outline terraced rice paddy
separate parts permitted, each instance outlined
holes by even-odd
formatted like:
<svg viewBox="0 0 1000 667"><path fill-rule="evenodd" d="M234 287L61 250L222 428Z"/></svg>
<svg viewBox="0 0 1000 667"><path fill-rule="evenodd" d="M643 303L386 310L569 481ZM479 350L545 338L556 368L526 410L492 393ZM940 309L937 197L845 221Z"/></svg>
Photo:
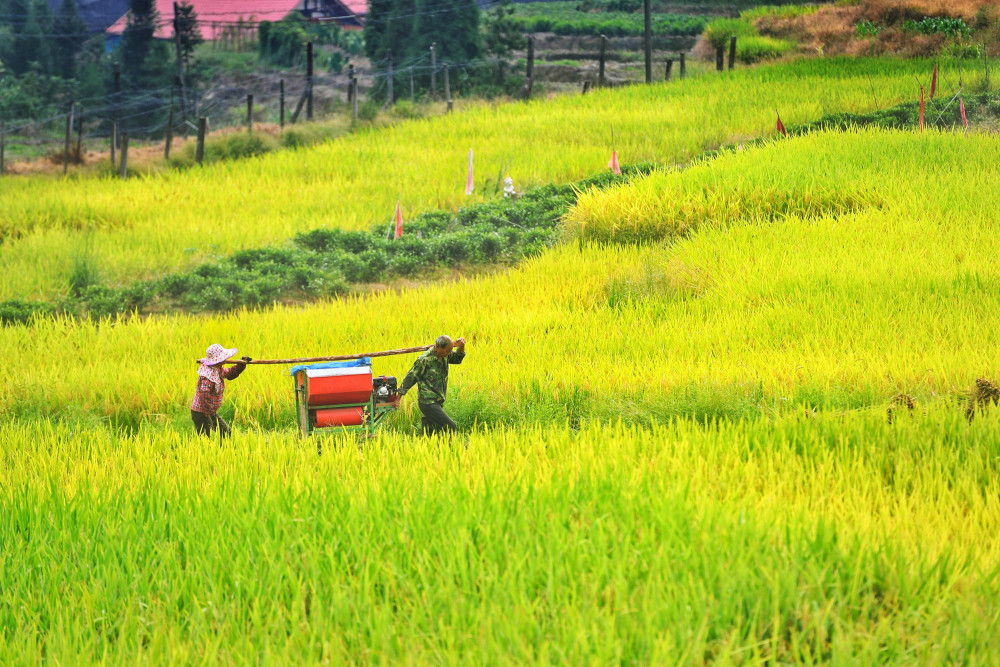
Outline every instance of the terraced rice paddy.
<svg viewBox="0 0 1000 667"><path fill-rule="evenodd" d="M20 235L2 246L7 294L48 294L62 289L62 268L84 237L94 257L122 258L112 275L122 280L190 261L183 245L213 229L246 232L233 246L265 243L313 225L365 226L381 211L386 182L366 182L361 162L390 164L417 208L460 205L461 167L439 157L503 128L522 143L510 170L528 183L564 179L599 170L608 157L601 124L613 116L623 158L656 158L665 168L609 189L582 193L565 222L565 243L504 273L316 304L202 317L178 314L99 322L49 318L0 331L0 661L69 663L750 664L796 663L991 664L1000 652L1000 414L988 406L968 420L963 399L977 377L999 377L1000 266L995 260L1000 143L989 134L864 130L816 133L729 150L680 170L666 166L707 148L770 132L773 104L723 96L723 79L473 110L450 122L420 122L306 151L133 182L5 182L0 198L21 210ZM451 441L418 437L416 406L406 402L384 433L369 442L325 437L323 451L295 436L291 382L280 367L253 367L228 387L224 411L237 433L224 445L195 436L187 415L197 357L211 341L234 344L255 357L338 353L417 344L443 332L467 336L470 356L453 370L448 408L465 432ZM818 62L763 69L726 79L733 88L780 96L789 123L871 103L869 69L882 96L906 96L921 63ZM330 183L360 182L355 198L313 196L323 170L343 162ZM478 164L501 164L506 149L477 141ZM376 372L402 376L410 358L376 361ZM54 258L29 271L33 246L48 241ZM214 191L216 204L201 209L177 193ZM405 164L390 159L404 142L426 148ZM901 392L917 402L886 419L886 406ZM178 210L173 231L162 225L167 200ZM107 226L78 222L104 206ZM258 216L239 217L237 201Z"/></svg>

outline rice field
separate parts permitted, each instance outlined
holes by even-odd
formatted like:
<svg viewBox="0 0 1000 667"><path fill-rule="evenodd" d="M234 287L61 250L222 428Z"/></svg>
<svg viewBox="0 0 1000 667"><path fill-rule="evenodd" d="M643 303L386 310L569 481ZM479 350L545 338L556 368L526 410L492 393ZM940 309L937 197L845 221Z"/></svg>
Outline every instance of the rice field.
<svg viewBox="0 0 1000 667"><path fill-rule="evenodd" d="M955 412L941 411L889 425L879 418L755 421L704 426L685 421L645 429L593 424L575 433L561 425L474 433L463 444L390 437L368 443L363 452L344 441L323 454L289 436L245 432L221 449L182 434L151 430L123 440L113 432L39 423L0 427L6 446L0 453L0 572L0 658L4 663L395 664L705 664L839 663L992 664L997 654L1000 431L996 418L968 424Z"/></svg>
<svg viewBox="0 0 1000 667"><path fill-rule="evenodd" d="M106 283L129 281L183 268L246 248L283 242L298 232L318 227L368 228L377 220L390 220L396 199L401 199L405 216L428 209L454 209L468 201L464 194L466 155L472 147L476 156L476 200L497 194L504 175L510 175L519 190L541 183L573 181L604 169L614 146L623 161L683 162L709 148L774 132L775 108L787 123L804 122L835 111L868 111L918 97L916 77L929 78L930 62L886 59L867 61L817 59L643 87L596 91L585 96L566 96L523 104L479 104L446 117L408 123L335 140L318 149L284 151L254 159L123 182L115 180L0 179L0 268L0 299L54 298L67 292L74 267L88 266ZM958 79L958 65L942 66L942 88ZM966 86L975 86L975 73L966 72Z"/></svg>
<svg viewBox="0 0 1000 667"><path fill-rule="evenodd" d="M127 181L0 180L0 200L17 209L1 251L5 295L43 295L62 290L63 272L83 246L109 279L124 280L205 256L183 245L221 230L212 253L281 240L310 225L367 226L390 181L367 178L361 162L389 163L418 207L459 207L463 165L439 158L503 127L521 144L510 173L529 183L572 178L602 169L608 158L600 124L613 116L622 159L656 159L664 168L610 189L583 192L564 222L565 243L504 272L319 303L201 317L177 314L95 322L49 317L0 331L0 664L996 664L1000 647L1000 411L988 408L967 420L965 394L976 378L1000 378L1000 266L996 261L1000 141L992 134L858 130L776 138L675 167L705 149L772 132L772 104L722 98L722 85L704 80L470 110L446 121L420 121L299 151L192 172ZM235 438L222 444L195 436L188 413L198 356L214 341L258 358L334 354L419 345L444 332L469 339L469 356L452 371L447 408L464 432L452 440L419 437L417 407L408 400L376 439L297 438L291 382L282 367L253 366L228 386L222 415L234 424ZM844 61L836 70L817 60L735 74L731 82L750 91L764 79L782 81L782 119L802 123L833 109L864 108L868 69L883 95L904 95L921 63ZM413 358L375 360L375 373L403 376ZM320 197L321 185L348 183L357 182L357 197ZM504 154L475 141L480 175ZM425 147L417 158L393 162L400 141ZM30 247L47 239L53 257L32 267ZM886 408L902 392L916 401L914 410Z"/></svg>

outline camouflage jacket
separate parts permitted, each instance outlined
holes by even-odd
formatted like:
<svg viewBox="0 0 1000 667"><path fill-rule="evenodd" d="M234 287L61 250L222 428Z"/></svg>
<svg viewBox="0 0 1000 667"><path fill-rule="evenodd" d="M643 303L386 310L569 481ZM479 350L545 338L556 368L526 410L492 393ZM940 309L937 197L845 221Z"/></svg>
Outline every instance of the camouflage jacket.
<svg viewBox="0 0 1000 667"><path fill-rule="evenodd" d="M433 347L416 359L411 369L404 378L399 390L400 395L406 394L415 384L419 384L418 402L422 404L431 403L442 403L446 400L449 364L460 364L465 356L464 352L454 350L445 358L437 359Z"/></svg>

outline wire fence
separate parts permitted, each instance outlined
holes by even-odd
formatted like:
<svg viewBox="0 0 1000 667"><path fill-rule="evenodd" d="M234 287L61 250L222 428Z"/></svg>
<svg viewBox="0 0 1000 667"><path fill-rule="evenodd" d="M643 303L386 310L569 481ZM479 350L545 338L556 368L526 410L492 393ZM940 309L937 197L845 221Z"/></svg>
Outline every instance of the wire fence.
<svg viewBox="0 0 1000 667"><path fill-rule="evenodd" d="M370 62L366 67L349 66L339 73L320 70L308 76L308 66L298 72L257 72L241 76L228 85L184 87L173 86L115 92L109 94L73 100L65 111L40 118L4 122L0 118L0 167L7 171L18 161L49 158L53 163L79 163L87 152L110 153L120 146L125 132L134 140L162 140L168 133L175 138L196 133L198 119L205 118L211 131L262 123L286 125L307 120L324 120L341 113L357 121L357 103L352 110L352 94L383 104L387 101L391 66L394 99L435 99L448 102L468 82L502 65L510 73L516 63L506 58L479 58L461 61L437 58L430 52L393 61L389 57ZM253 97L248 109L248 96Z"/></svg>

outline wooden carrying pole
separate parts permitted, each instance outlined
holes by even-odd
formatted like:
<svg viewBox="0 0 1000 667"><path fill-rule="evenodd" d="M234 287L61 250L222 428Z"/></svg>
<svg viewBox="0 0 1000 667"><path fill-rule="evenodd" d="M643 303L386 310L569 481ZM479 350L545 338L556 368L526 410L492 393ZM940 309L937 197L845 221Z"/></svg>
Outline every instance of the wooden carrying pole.
<svg viewBox="0 0 1000 667"><path fill-rule="evenodd" d="M368 357L373 358L407 354L426 351L432 347L432 345L423 345L414 347L385 351L343 355L319 357L280 359L261 360L255 359L248 363L252 364L273 365L290 364L350 360ZM238 359L236 360L229 360L221 363L228 364L243 363Z"/></svg>

